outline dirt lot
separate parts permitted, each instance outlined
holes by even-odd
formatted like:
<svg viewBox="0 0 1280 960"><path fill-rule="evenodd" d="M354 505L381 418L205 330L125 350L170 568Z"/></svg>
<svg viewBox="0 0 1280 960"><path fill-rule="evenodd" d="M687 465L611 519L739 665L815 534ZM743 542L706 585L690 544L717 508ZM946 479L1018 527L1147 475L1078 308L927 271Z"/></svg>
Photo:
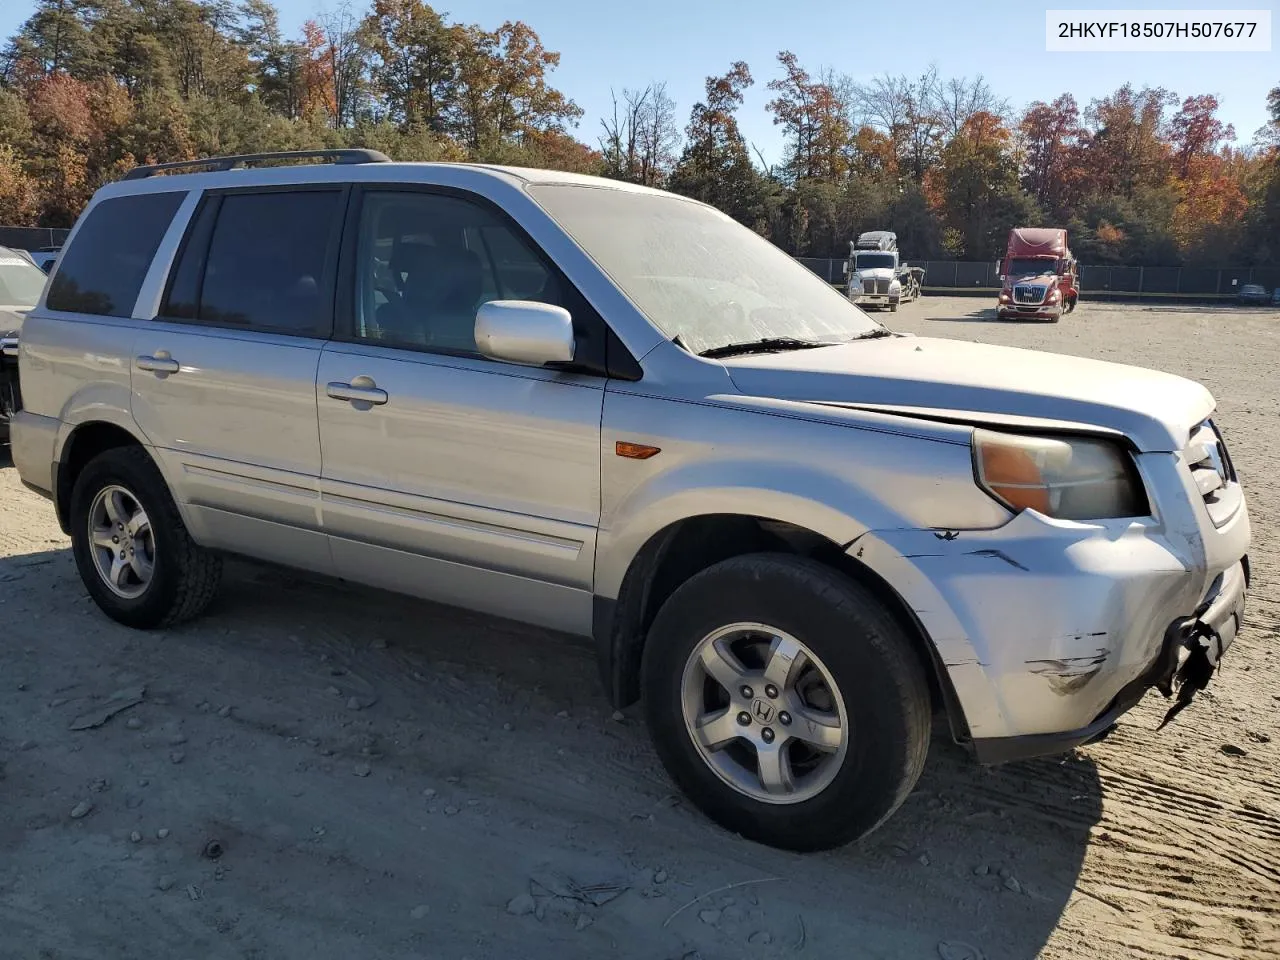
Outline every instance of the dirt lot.
<svg viewBox="0 0 1280 960"><path fill-rule="evenodd" d="M101 960L132 958L468 958L868 958L1247 957L1280 956L1280 577L1274 529L1280 516L1280 312L1085 305L1058 325L996 324L986 300L929 298L885 319L920 334L1029 346L1160 367L1202 380L1217 394L1228 440L1251 497L1256 575L1248 623L1211 693L1158 735L1162 703L1154 694L1108 740L1065 758L984 771L939 736L921 784L898 816L865 843L827 855L800 857L762 848L721 831L675 797L635 717L611 717L585 644L484 618L247 565L232 568L217 605L197 624L164 633L136 634L107 622L86 598L49 505L25 491L0 450L0 843L0 957ZM142 686L142 701L97 726L74 732L73 722ZM575 884L625 891L601 905ZM216 860L201 855L211 838L222 848Z"/></svg>

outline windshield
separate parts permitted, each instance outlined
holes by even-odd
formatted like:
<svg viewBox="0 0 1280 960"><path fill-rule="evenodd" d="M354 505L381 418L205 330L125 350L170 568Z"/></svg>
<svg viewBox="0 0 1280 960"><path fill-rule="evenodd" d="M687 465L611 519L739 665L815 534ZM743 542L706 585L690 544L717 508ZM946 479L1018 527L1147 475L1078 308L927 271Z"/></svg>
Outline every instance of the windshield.
<svg viewBox="0 0 1280 960"><path fill-rule="evenodd" d="M695 354L733 343L780 338L841 343L881 327L820 278L763 238L712 208L676 197L566 184L534 184L529 190L537 201L660 330Z"/></svg>
<svg viewBox="0 0 1280 960"><path fill-rule="evenodd" d="M0 248L0 305L29 308L37 303L47 277L44 272L25 259L10 251Z"/></svg>
<svg viewBox="0 0 1280 960"><path fill-rule="evenodd" d="M891 254L876 253L872 254L858 254L856 257L856 269L861 270L880 269L885 268L890 269L894 268L895 264L894 258Z"/></svg>
<svg viewBox="0 0 1280 960"><path fill-rule="evenodd" d="M1012 258L1008 263L1005 273L1011 277L1017 277L1030 275L1055 274L1057 267L1057 261L1049 259L1023 258Z"/></svg>

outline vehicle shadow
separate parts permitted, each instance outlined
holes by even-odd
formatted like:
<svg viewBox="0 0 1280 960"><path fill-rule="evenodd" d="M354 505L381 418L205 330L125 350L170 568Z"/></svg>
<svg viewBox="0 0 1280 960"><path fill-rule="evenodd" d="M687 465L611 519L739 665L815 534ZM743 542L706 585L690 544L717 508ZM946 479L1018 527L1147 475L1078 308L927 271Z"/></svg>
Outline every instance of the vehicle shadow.
<svg viewBox="0 0 1280 960"><path fill-rule="evenodd" d="M464 863L468 895L500 906L525 886L537 864L601 873L636 864L680 878L662 890L652 883L599 912L591 944L617 956L742 956L748 936L765 929L776 946L829 957L857 942L867 957L972 956L1018 960L1040 954L1076 890L1092 827L1101 817L1101 786L1093 761L1081 756L984 769L976 765L937 727L924 775L898 812L867 840L829 853L800 855L765 848L720 829L681 799L661 769L636 712L615 716L602 695L590 642L489 617L257 564L229 562L220 596L202 619L161 633L141 634L108 622L83 595L68 548L0 559L0 589L21 588L5 616L39 609L53 590L68 601L34 625L10 619L14 645L73 664L91 657L110 670L143 667L148 684L173 693L167 710L193 734L186 751L200 757L200 722L218 722L207 704L235 703L240 769L216 769L199 788L238 818L246 835L267 827L247 798L271 805L276 821L311 823L324 811L329 828L351 836L350 850L381 849L379 868L409 876L425 860ZM421 821L421 795L428 784L431 793L462 789L502 814L473 829L464 816ZM336 766L329 797L313 795L277 754L282 743L315 745L318 764ZM403 785L399 812L388 794L367 810L349 770L371 758L375 770ZM359 912L381 893L340 872L315 882ZM266 875L261 889L281 889L261 906L303 927L320 923ZM524 943L524 956L560 959L569 947L549 934ZM533 835L493 826L537 817ZM479 914L450 921L441 901L441 923L476 924ZM94 761L110 776L109 761L101 754ZM267 791L262 774L281 783Z"/></svg>
<svg viewBox="0 0 1280 960"><path fill-rule="evenodd" d="M946 315L926 316L925 320L937 322L971 322L978 321L997 322L996 307L980 307L960 315Z"/></svg>
<svg viewBox="0 0 1280 960"><path fill-rule="evenodd" d="M984 322L1005 325L1051 325L1051 321L1027 317L999 318L995 307L976 309L964 314L952 315L926 316L926 320L932 322Z"/></svg>

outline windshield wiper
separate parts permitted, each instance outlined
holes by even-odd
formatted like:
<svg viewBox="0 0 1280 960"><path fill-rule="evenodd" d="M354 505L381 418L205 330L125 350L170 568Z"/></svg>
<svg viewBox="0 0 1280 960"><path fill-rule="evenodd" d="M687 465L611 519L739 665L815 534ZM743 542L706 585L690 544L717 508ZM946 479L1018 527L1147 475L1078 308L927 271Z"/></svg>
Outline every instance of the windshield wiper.
<svg viewBox="0 0 1280 960"><path fill-rule="evenodd" d="M873 339L888 337L899 336L899 334L885 327L878 327L858 334L849 339L851 341Z"/></svg>
<svg viewBox="0 0 1280 960"><path fill-rule="evenodd" d="M698 356L706 358L718 358L746 354L821 347L834 345L833 341L813 341L787 337L772 337L749 341L731 343L706 349L699 352Z"/></svg>

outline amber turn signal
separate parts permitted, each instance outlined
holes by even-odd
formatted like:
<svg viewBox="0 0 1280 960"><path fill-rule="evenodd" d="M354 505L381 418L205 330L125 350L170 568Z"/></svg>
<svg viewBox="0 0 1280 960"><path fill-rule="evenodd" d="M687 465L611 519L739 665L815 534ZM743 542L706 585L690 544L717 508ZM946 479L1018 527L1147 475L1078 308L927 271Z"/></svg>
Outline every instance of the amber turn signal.
<svg viewBox="0 0 1280 960"><path fill-rule="evenodd" d="M990 443L979 446L980 474L989 490L1015 510L1032 509L1045 514L1050 514L1049 491L1039 466L1029 451L1015 446L999 446Z"/></svg>
<svg viewBox="0 0 1280 960"><path fill-rule="evenodd" d="M660 448L648 445L624 441L617 441L615 445L616 455L625 458L643 460L651 458L660 452Z"/></svg>

